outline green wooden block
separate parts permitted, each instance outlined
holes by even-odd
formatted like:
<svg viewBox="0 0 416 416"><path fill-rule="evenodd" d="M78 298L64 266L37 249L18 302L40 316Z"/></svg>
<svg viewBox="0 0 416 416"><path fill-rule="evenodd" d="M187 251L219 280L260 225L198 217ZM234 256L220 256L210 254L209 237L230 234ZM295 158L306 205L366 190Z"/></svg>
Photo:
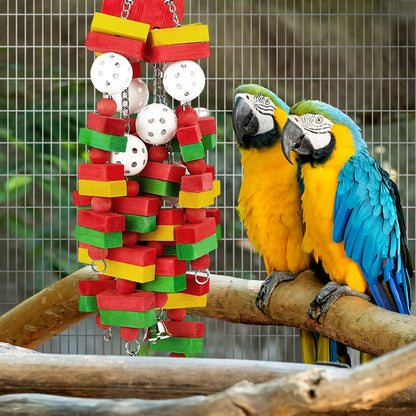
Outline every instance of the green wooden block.
<svg viewBox="0 0 416 416"><path fill-rule="evenodd" d="M180 189L180 183L177 183L139 176L131 178L138 182L140 186L140 190L143 192L152 194L156 195L178 197Z"/></svg>
<svg viewBox="0 0 416 416"><path fill-rule="evenodd" d="M221 226L219 223L216 227L216 230L217 240L221 240L222 237L222 233Z"/></svg>
<svg viewBox="0 0 416 416"><path fill-rule="evenodd" d="M193 260L198 258L208 253L213 250L215 250L218 246L217 234L215 233L210 236L194 244L177 244L177 258L181 260Z"/></svg>
<svg viewBox="0 0 416 416"><path fill-rule="evenodd" d="M79 143L104 150L118 152L125 152L127 143L127 136L118 136L105 134L91 129L85 128L81 128L79 134Z"/></svg>
<svg viewBox="0 0 416 416"><path fill-rule="evenodd" d="M175 276L155 276L155 280L147 283L141 284L140 290L158 292L175 293L186 289L186 274L183 274Z"/></svg>
<svg viewBox="0 0 416 416"><path fill-rule="evenodd" d="M214 134L209 134L211 135L206 135L202 136L202 140L203 146L205 150L211 150L215 148L216 144L216 135Z"/></svg>
<svg viewBox="0 0 416 416"><path fill-rule="evenodd" d="M176 256L176 245L165 245L164 255L169 256L167 255L172 255Z"/></svg>
<svg viewBox="0 0 416 416"><path fill-rule="evenodd" d="M77 225L75 229L75 236L76 240L96 247L105 248L110 248L121 247L123 244L122 235L122 231L106 233L91 229L87 228Z"/></svg>
<svg viewBox="0 0 416 416"><path fill-rule="evenodd" d="M128 231L132 231L140 233L144 233L151 232L156 230L156 216L142 216L138 215L124 214L125 220L125 229Z"/></svg>
<svg viewBox="0 0 416 416"><path fill-rule="evenodd" d="M205 152L203 144L201 140L200 142L182 146L180 146L181 155L184 162L187 162L204 158L205 156Z"/></svg>
<svg viewBox="0 0 416 416"><path fill-rule="evenodd" d="M107 325L137 328L147 328L157 323L155 308L145 312L127 311L107 310L100 310L100 315L102 324Z"/></svg>
<svg viewBox="0 0 416 416"><path fill-rule="evenodd" d="M203 353L204 349L204 338L193 338L175 337L171 337L166 339L157 340L155 344L149 341L149 349L156 351L163 351L179 353L185 353L194 354Z"/></svg>
<svg viewBox="0 0 416 416"><path fill-rule="evenodd" d="M170 144L172 147L172 151L175 152L180 152L180 146L177 138L173 138L170 143Z"/></svg>
<svg viewBox="0 0 416 416"><path fill-rule="evenodd" d="M84 312L98 312L99 310L97 304L96 296L88 296L80 295L79 298L79 311Z"/></svg>

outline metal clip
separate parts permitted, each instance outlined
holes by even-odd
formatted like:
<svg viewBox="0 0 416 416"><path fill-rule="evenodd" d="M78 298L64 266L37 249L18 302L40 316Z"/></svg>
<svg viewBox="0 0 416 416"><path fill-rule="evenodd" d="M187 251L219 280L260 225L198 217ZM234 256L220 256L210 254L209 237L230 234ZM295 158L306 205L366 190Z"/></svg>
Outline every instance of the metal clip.
<svg viewBox="0 0 416 416"><path fill-rule="evenodd" d="M107 268L107 264L104 258L100 260L92 260L91 265L91 267L94 272L98 274L102 274L106 272ZM96 262L102 262L104 265L104 269L99 271L98 269L95 265Z"/></svg>
<svg viewBox="0 0 416 416"><path fill-rule="evenodd" d="M136 356L139 354L140 348L140 343L137 338L135 341L137 345L136 349L130 349L129 342L126 342L125 347L125 351L128 355L132 356Z"/></svg>
<svg viewBox="0 0 416 416"><path fill-rule="evenodd" d="M210 273L208 269L203 269L205 270L196 270L194 278L195 278L195 282L200 285L204 285L205 284L209 281L210 277ZM198 274L203 272L206 273L206 279L203 281L198 280Z"/></svg>
<svg viewBox="0 0 416 416"><path fill-rule="evenodd" d="M103 337L105 342L109 342L112 338L112 331L111 327L104 329L103 333Z"/></svg>

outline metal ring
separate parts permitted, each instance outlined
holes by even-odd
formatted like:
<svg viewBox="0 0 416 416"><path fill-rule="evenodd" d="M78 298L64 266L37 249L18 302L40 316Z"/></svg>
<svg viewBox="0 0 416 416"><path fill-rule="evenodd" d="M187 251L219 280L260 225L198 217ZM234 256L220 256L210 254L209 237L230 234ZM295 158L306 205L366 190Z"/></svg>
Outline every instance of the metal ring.
<svg viewBox="0 0 416 416"><path fill-rule="evenodd" d="M105 273L107 269L107 264L104 258L100 260L92 260L91 265L92 270L96 273L101 274ZM98 267L97 269L95 265L96 262L102 262L104 265L104 269L102 271L98 271Z"/></svg>
<svg viewBox="0 0 416 416"><path fill-rule="evenodd" d="M159 315L157 316L157 320L160 320L162 317L164 311L162 307L159 309Z"/></svg>
<svg viewBox="0 0 416 416"><path fill-rule="evenodd" d="M194 278L195 278L195 282L200 285L204 285L205 284L209 281L210 277L210 273L208 269L205 269L201 270L196 270ZM205 281L202 281L198 280L198 273L202 273L202 272L206 273L206 277Z"/></svg>
<svg viewBox="0 0 416 416"><path fill-rule="evenodd" d="M109 342L112 338L112 331L111 327L104 329L103 332L103 337L106 342Z"/></svg>
<svg viewBox="0 0 416 416"><path fill-rule="evenodd" d="M130 349L129 344L129 342L126 342L125 347L125 351L128 355L133 356L137 356L140 350L140 343L137 338L135 341L137 345L137 346L136 350Z"/></svg>

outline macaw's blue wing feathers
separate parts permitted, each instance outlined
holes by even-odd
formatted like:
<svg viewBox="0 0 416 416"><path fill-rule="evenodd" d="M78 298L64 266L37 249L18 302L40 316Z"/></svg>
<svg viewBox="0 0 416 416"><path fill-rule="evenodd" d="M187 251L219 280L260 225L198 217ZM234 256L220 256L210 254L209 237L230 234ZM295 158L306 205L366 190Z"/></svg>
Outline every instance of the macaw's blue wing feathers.
<svg viewBox="0 0 416 416"><path fill-rule="evenodd" d="M338 179L338 186L334 206L334 216L333 241L338 243L342 241L345 249L346 255L354 260L359 265L377 304L387 309L408 314L410 309L410 283L409 278L412 274L412 268L409 251L407 246L403 212L400 203L400 199L396 185L390 179L387 173L378 166L365 149L362 149L352 156L341 170Z"/></svg>

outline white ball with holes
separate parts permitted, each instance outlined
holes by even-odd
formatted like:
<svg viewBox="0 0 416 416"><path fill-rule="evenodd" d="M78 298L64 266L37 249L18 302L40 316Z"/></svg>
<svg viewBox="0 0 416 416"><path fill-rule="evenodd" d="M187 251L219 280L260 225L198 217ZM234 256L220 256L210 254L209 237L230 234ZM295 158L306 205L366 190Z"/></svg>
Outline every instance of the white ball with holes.
<svg viewBox="0 0 416 416"><path fill-rule="evenodd" d="M127 144L125 152L110 152L110 156L109 161L111 163L120 164L120 163L124 165L124 176L131 176L139 174L144 168L148 160L148 153L146 145L137 137L126 133L127 139Z"/></svg>
<svg viewBox="0 0 416 416"><path fill-rule="evenodd" d="M132 80L133 73L131 65L127 59L120 54L109 52L110 53L105 53L96 58L91 67L90 75L92 83L97 90L103 93L107 93L111 96L115 94L120 93L128 87Z"/></svg>
<svg viewBox="0 0 416 416"><path fill-rule="evenodd" d="M163 104L159 103L152 103L143 108L138 114L136 121L136 129L139 136L145 142L155 145L160 145L168 143L175 135L177 128L177 118L174 112L170 108Z"/></svg>
<svg viewBox="0 0 416 416"><path fill-rule="evenodd" d="M203 70L196 62L187 60L185 61L178 61L167 64L164 69L163 84L168 94L182 103L189 102L200 95L205 86L205 76Z"/></svg>
<svg viewBox="0 0 416 416"><path fill-rule="evenodd" d="M146 105L149 98L149 91L147 86L145 82L141 79L137 78L138 79L133 79L128 88L129 100L129 113L132 114L136 113L142 109ZM117 105L117 111L121 112L122 106L121 93L113 94L113 99Z"/></svg>

